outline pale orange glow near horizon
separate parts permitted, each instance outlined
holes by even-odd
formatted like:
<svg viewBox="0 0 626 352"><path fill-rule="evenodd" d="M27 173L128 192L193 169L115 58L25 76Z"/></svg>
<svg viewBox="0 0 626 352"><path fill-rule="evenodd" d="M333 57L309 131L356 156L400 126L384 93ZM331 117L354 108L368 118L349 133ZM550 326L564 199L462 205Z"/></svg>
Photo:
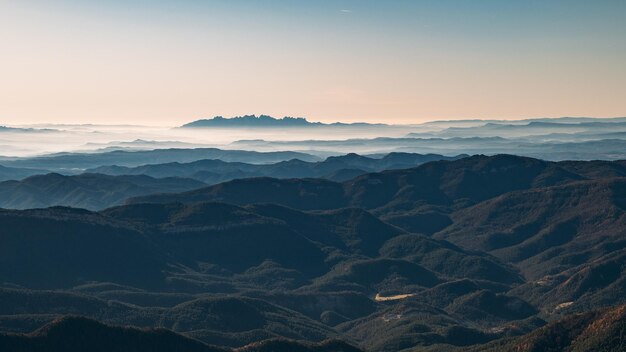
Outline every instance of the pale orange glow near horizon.
<svg viewBox="0 0 626 352"><path fill-rule="evenodd" d="M613 117L626 116L626 27L613 7L598 4L595 12L581 6L567 11L555 5L529 9L501 8L490 12L480 8L466 16L431 4L415 7L404 2L391 2L386 10L349 1L337 8L326 3L314 9L282 4L258 7L246 1L246 6L217 1L210 5L189 4L152 9L128 6L114 0L113 5L83 4L73 1L37 1L27 4L17 1L0 2L0 124L83 123L177 125L201 118L258 114L305 117L311 121L346 122L418 123L446 119L513 119L566 116ZM502 16L489 20L492 12ZM554 19L542 12L560 16Z"/></svg>

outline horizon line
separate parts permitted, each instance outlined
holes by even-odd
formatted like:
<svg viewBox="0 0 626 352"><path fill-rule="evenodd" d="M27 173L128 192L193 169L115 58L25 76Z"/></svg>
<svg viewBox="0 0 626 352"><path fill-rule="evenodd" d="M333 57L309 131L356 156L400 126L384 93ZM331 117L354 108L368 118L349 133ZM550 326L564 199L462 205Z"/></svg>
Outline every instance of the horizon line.
<svg viewBox="0 0 626 352"><path fill-rule="evenodd" d="M336 120L331 122L316 120L310 120L309 118L300 116L290 116L276 117L264 114L255 115L255 114L226 117L219 115L211 117L203 117L194 119L179 125L167 124L137 124L131 123L127 124L113 123L109 124L103 123L77 122L67 122L47 123L43 122L22 124L6 124L0 123L0 127L18 127L55 126L98 126L121 127L167 127L174 128L198 121L215 119L213 118L220 117L228 120L240 117L251 116L259 117L266 116L279 120L286 118L301 118L312 124L318 123L323 125L342 124L350 125L357 124L376 125L399 126L415 126L438 122L491 122L495 121L500 122L517 122L539 120L579 119L593 119L606 120L626 118L626 115L620 116L570 116L548 117L499 118L454 118L425 120L421 122L411 123L390 123L375 121L368 122L362 121L354 121L348 122Z"/></svg>

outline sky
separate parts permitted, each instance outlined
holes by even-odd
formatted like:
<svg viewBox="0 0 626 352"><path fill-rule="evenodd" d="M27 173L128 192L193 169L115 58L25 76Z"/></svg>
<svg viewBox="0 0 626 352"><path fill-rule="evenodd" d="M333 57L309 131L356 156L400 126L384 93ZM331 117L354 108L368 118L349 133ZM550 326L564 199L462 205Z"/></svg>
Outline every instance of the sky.
<svg viewBox="0 0 626 352"><path fill-rule="evenodd" d="M431 120L478 118L516 119L535 117L582 116L603 117L626 116L626 0L581 1L577 0L435 0L431 1L309 0L296 1L266 0L104 0L0 0L0 125L43 123L81 123L177 125L201 118L255 114L307 117L311 121L417 123Z"/></svg>

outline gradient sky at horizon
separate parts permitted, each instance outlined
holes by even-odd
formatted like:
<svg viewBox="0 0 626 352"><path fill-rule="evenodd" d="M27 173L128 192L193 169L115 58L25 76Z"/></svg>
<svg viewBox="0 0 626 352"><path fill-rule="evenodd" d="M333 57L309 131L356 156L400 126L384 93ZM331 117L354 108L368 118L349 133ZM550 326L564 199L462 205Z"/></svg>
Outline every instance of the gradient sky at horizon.
<svg viewBox="0 0 626 352"><path fill-rule="evenodd" d="M626 1L533 0L383 1L355 0L332 1L240 0L129 0L87 1L0 0L0 124L59 123L120 123L174 125L216 115L268 114L275 116L303 116L313 121L356 121L398 123L417 123L434 119L497 118L508 119L569 116L613 117L626 115Z"/></svg>

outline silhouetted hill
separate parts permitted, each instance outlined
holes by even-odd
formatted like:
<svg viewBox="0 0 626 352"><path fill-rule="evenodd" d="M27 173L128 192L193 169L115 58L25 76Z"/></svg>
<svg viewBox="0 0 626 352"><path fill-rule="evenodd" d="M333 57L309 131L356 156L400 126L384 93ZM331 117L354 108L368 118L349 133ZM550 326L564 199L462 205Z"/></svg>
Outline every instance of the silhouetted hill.
<svg viewBox="0 0 626 352"><path fill-rule="evenodd" d="M278 339L273 339L251 344L236 350L242 352L358 352L363 350L361 350L344 342L336 340L328 340L316 344L308 343L302 343Z"/></svg>
<svg viewBox="0 0 626 352"><path fill-rule="evenodd" d="M194 121L183 125L182 128L192 128L225 127L236 128L267 127L310 127L331 126L335 127L350 126L357 126L361 127L374 126L385 126L382 124L355 123L336 123L326 124L318 122L310 122L301 117L290 117L276 118L266 115L245 115L229 118L225 118L221 116L216 116L210 119L203 119Z"/></svg>
<svg viewBox="0 0 626 352"><path fill-rule="evenodd" d="M225 352L229 350L206 345L196 340L185 337L164 329L151 329L143 330L132 328L107 326L92 320L78 317L67 317L55 321L29 334L17 335L0 335L0 346L3 350L18 352L47 352L100 351L172 351Z"/></svg>
<svg viewBox="0 0 626 352"><path fill-rule="evenodd" d="M0 334L0 348L5 351L18 352L44 352L113 351L127 352L134 351L164 351L231 352L236 350L207 345L199 341L173 332L165 329L143 329L113 326L106 325L93 320L80 317L65 317L54 321L31 333L25 334ZM258 352L278 352L282 351L297 352L357 352L361 350L339 341L325 341L317 344L311 343L304 343L283 339L273 339L248 345L235 351Z"/></svg>
<svg viewBox="0 0 626 352"><path fill-rule="evenodd" d="M580 180L584 177L561 168L556 164L535 159L504 155L492 156L477 156L451 161L441 161L429 162L415 168L367 174L340 184L321 180L299 179L282 180L263 178L237 180L181 194L147 196L130 199L129 203L146 202L181 202L186 203L213 200L239 204L263 203L268 202L281 204L300 209L330 209L348 206L361 207L373 211L383 219L411 231L429 233L435 232L450 224L447 214L453 209L462 207L512 191L559 184Z"/></svg>
<svg viewBox="0 0 626 352"><path fill-rule="evenodd" d="M163 194L128 199L128 204L139 203L173 203L178 202L186 204L205 201L224 201L229 203L242 205L260 203L274 203L300 209L334 209L346 206L347 202L342 184L320 179L280 179L262 177L234 180L213 186L179 194Z"/></svg>
<svg viewBox="0 0 626 352"><path fill-rule="evenodd" d="M27 177L40 174L44 174L49 173L49 171L38 169L23 168L19 168L7 167L0 165L0 181L13 180L20 180Z"/></svg>
<svg viewBox="0 0 626 352"><path fill-rule="evenodd" d="M326 160L318 162L307 162L296 159L270 164L261 165L215 160L201 160L190 163L180 163L152 164L135 167L104 166L89 170L89 172L113 175L146 175L154 177L179 177L192 178L210 184L218 183L240 178L259 177L290 178L324 178L343 181L370 172L375 172L392 169L410 168L434 160L455 160L462 156L448 157L442 155L430 154L425 155L405 153L392 153L380 158L373 158L352 154L327 158Z"/></svg>
<svg viewBox="0 0 626 352"><path fill-rule="evenodd" d="M436 204L448 205L456 200L468 199L475 202L518 189L525 189L537 186L544 186L581 179L581 176L562 172L552 179L555 172L561 172L553 164L535 159L503 155L494 157L478 156L451 161L430 162L412 169L395 170L365 175L345 183L340 187L345 189L346 199L350 204L367 208L376 208L392 202L410 201L415 202L420 201ZM207 188L183 195L171 195L172 200L188 196L195 201L204 194L204 200L209 200L217 196L225 198L229 197L220 193L234 187L243 187L247 184L258 186L258 191L247 196L260 198L249 202L265 202L262 198L267 196L265 191L283 184L296 184L316 190L314 185L325 188L332 184L328 182L303 180L272 181L263 178L237 181L236 185L229 183ZM147 197L135 201L169 201L166 195L152 198ZM330 197L336 197L334 191ZM280 193L290 192L286 190Z"/></svg>
<svg viewBox="0 0 626 352"><path fill-rule="evenodd" d="M186 124L180 127L186 128L203 127L299 127L313 125L321 125L321 123L312 123L303 118L286 117L282 118L276 118L266 115L262 115L258 116L254 115L246 115L229 118L225 118L220 115L210 119L197 120Z"/></svg>
<svg viewBox="0 0 626 352"><path fill-rule="evenodd" d="M39 208L54 206L68 206L93 210L98 210L120 204L129 197L156 193L171 192L179 192L199 188L207 185L199 181L175 177L158 179L143 175L131 176L112 176L97 174L83 174L75 176L64 176L59 174L52 173L43 175L32 176L19 181L10 181L0 182L0 208L20 209Z"/></svg>
<svg viewBox="0 0 626 352"><path fill-rule="evenodd" d="M276 337L291 338L300 340L317 341L337 336L336 332L319 322L295 311L257 298L241 297L230 295L211 296L205 295L189 296L182 302L172 306L162 307L155 305L142 306L110 299L97 297L72 290L63 292L55 291L16 289L0 289L0 296L3 300L0 324L4 329L11 328L10 332L28 332L58 317L69 314L78 314L112 324L145 327L161 327L170 329L213 345L240 347L250 343ZM117 287L114 292L124 292L122 287ZM126 288L129 294L133 289ZM143 291L134 289L137 294Z"/></svg>
<svg viewBox="0 0 626 352"><path fill-rule="evenodd" d="M318 161L317 157L308 154L288 151L272 152L261 152L238 150L223 150L215 148L205 148L183 149L173 148L171 149L159 149L144 151L129 151L119 150L97 153L62 153L45 156L15 159L3 161L4 166L24 168L41 168L57 172L75 172L107 165L115 165L131 167L152 163L191 162L206 159L217 159L230 162L265 163L274 163L287 160L296 159L308 161Z"/></svg>

